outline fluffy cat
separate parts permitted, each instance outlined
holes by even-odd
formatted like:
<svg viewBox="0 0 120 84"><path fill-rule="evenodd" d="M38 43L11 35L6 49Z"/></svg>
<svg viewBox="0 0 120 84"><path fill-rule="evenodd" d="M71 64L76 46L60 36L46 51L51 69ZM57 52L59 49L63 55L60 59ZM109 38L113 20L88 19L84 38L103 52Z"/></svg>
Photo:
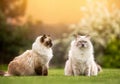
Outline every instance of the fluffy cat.
<svg viewBox="0 0 120 84"><path fill-rule="evenodd" d="M97 75L100 68L99 66L98 68L98 66L94 60L94 56L93 54L94 52L92 42L91 44L90 37L88 36L84 36L76 35L75 38L71 43L71 45L68 56L68 60L66 62L64 72L65 70L65 75L69 76L73 76L71 75L76 76L80 75L91 76L95 76Z"/></svg>
<svg viewBox="0 0 120 84"><path fill-rule="evenodd" d="M8 66L8 70L7 72L3 72L3 75L6 76L22 76L37 75L41 75L45 76L49 74L48 73L49 62L52 58L53 57L53 53L51 48L52 46L52 42L51 37L46 35L42 35L42 36L37 37L35 41L32 46L32 49L31 50L27 50L22 54L16 57L10 62Z"/></svg>

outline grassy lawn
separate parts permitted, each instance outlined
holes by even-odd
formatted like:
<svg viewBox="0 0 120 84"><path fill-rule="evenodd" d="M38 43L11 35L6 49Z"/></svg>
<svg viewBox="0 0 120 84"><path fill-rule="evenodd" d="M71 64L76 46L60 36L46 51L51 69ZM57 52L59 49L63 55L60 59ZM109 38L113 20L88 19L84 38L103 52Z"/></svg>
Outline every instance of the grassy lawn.
<svg viewBox="0 0 120 84"><path fill-rule="evenodd" d="M94 77L96 76L89 77L81 76L72 77L74 76L68 77L69 76L64 76L64 70L62 69L50 69L49 72L49 76L44 77L42 76L24 76L16 77L18 76L10 77L0 77L0 84L120 84L120 69L103 69L103 73L102 71L98 76Z"/></svg>

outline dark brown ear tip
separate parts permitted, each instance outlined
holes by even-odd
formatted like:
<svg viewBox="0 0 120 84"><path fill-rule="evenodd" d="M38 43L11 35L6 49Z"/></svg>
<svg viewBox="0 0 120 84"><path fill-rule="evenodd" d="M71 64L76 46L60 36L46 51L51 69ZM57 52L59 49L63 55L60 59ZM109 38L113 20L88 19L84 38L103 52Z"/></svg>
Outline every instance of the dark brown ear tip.
<svg viewBox="0 0 120 84"><path fill-rule="evenodd" d="M41 37L40 39L40 43L41 41L43 44L44 40L44 37Z"/></svg>
<svg viewBox="0 0 120 84"><path fill-rule="evenodd" d="M41 35L44 37L46 37L46 34Z"/></svg>
<svg viewBox="0 0 120 84"><path fill-rule="evenodd" d="M45 36L47 35L43 34L40 40L42 42L44 42L44 39L47 37Z"/></svg>

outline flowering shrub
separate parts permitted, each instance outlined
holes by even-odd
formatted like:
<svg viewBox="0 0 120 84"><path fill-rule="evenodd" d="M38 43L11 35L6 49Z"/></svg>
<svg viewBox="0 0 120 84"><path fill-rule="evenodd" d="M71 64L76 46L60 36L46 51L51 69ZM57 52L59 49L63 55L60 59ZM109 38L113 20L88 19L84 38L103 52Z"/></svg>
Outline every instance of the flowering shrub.
<svg viewBox="0 0 120 84"><path fill-rule="evenodd" d="M118 63L120 59L120 52L119 54L120 46L120 15L120 9L119 9L114 5L113 4L111 8L108 8L107 3L92 2L88 1L88 3L86 7L82 7L81 9L84 15L84 16L79 23L80 24L76 24L75 29L74 27L75 30L72 34L77 32L91 35L92 36L92 40L95 48L95 54L97 61L105 67L120 67L119 63ZM114 58L116 58L117 59L112 59ZM114 49L115 48L117 49ZM112 63L111 61L112 60Z"/></svg>
<svg viewBox="0 0 120 84"><path fill-rule="evenodd" d="M110 8L108 8L107 3L100 3L96 1L93 2L89 0L87 5L81 8L81 10L84 16L83 17L78 24L74 24L70 25L70 28L74 31L72 32L61 40L58 39L56 45L55 43L54 52L55 58L53 59L56 59L56 63L54 60L54 63L62 64L65 61L57 61L60 60L65 60L65 57L67 57L69 47L70 43L70 42L73 38L72 39L72 35L78 33L78 32L82 34L88 34L92 37L91 39L94 46L95 54L95 58L98 63L104 67L115 67L119 68L120 66L119 59L120 61L120 52L119 54L120 46L120 9L119 9L114 5Z"/></svg>

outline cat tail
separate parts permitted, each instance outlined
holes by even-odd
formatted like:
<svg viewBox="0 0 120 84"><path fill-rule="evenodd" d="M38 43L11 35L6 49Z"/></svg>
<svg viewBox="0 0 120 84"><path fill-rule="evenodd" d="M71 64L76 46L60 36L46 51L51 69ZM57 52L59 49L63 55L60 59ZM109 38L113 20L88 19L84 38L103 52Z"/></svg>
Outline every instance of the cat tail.
<svg viewBox="0 0 120 84"><path fill-rule="evenodd" d="M0 70L0 76L13 76L7 72Z"/></svg>
<svg viewBox="0 0 120 84"><path fill-rule="evenodd" d="M97 64L98 70L98 72L102 72L102 67L101 66Z"/></svg>

